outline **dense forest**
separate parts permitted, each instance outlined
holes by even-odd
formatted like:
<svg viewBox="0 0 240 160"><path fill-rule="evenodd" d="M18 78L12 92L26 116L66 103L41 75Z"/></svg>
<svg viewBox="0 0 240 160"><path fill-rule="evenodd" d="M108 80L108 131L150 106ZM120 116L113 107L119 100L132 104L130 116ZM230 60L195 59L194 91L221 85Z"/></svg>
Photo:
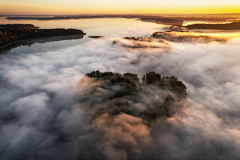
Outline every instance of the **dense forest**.
<svg viewBox="0 0 240 160"><path fill-rule="evenodd" d="M22 40L33 38L39 38L48 37L61 36L80 35L84 34L82 30L70 29L38 29L40 28L33 26L35 25L27 24L9 24L5 25L0 25L0 47L17 41Z"/></svg>
<svg viewBox="0 0 240 160"><path fill-rule="evenodd" d="M101 103L108 103L107 107L101 108L97 111L95 116L98 116L107 113L114 115L123 113L140 117L147 120L147 121L151 121L159 117L169 117L180 109L182 108L182 103L187 95L186 90L186 86L174 76L170 77L163 77L159 74L154 72L148 72L140 79L137 74L129 73L119 74L121 73L105 72L101 72L97 70L86 74L86 76L92 79L91 83L96 85L92 90L85 94L83 94L88 96L83 96L82 101L86 101L91 102L89 106L95 106ZM143 98L150 103L144 110L137 112L134 108L134 104L143 103ZM162 102L154 103L152 99L156 93L161 100L162 98ZM80 82L80 83L84 83L84 77ZM97 97L97 102L93 99ZM86 86L92 86L89 84ZM98 101L101 100L101 102Z"/></svg>

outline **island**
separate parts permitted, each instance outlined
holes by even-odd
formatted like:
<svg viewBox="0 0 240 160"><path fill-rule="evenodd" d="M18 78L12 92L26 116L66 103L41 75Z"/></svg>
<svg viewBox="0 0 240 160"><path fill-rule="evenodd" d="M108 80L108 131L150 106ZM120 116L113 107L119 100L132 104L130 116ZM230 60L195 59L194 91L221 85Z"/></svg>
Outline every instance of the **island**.
<svg viewBox="0 0 240 160"><path fill-rule="evenodd" d="M183 108L183 104L186 99L187 95L186 88L185 84L176 77L173 76L169 77L163 77L159 74L153 71L146 72L140 80L137 74L127 72L127 73L100 72L99 70L86 74L80 81L79 86L82 90L80 97L81 103L88 103L87 107L95 108L95 113L91 113L95 118L100 116L106 113L115 116L123 113L125 114L144 119L149 122L153 121L161 117L170 117L177 112L178 112ZM154 95L159 97L159 101L153 101L152 99ZM145 107L139 108L136 105L141 103L145 105Z"/></svg>
<svg viewBox="0 0 240 160"><path fill-rule="evenodd" d="M87 36L90 38L99 39L100 38L104 38L104 36Z"/></svg>
<svg viewBox="0 0 240 160"><path fill-rule="evenodd" d="M15 43L21 42L25 40L34 39L38 39L54 37L62 38L64 39L69 38L72 36L74 37L72 38L82 38L85 34L82 30L72 29L41 29L31 24L6 24L4 25L0 25L0 49L2 49L11 45Z"/></svg>

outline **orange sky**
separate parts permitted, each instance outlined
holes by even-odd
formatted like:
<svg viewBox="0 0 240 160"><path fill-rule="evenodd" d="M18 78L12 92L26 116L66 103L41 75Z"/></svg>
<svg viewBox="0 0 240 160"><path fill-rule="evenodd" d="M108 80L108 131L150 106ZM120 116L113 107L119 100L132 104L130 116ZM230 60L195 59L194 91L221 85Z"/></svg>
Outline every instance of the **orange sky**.
<svg viewBox="0 0 240 160"><path fill-rule="evenodd" d="M59 15L82 14L187 14L226 13L240 13L240 0L203 0L199 1L187 0L129 0L91 0L84 1L80 0L43 0L39 1L33 0L1 0L0 5L0 15Z"/></svg>

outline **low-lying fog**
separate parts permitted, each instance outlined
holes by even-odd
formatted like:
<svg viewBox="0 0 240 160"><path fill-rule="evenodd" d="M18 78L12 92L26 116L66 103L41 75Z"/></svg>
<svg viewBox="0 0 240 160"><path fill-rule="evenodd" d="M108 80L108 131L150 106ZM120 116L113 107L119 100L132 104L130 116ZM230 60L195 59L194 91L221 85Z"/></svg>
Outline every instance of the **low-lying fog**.
<svg viewBox="0 0 240 160"><path fill-rule="evenodd" d="M171 47L167 49L155 48L128 48L118 45L112 45L113 41L129 34L137 36L151 36L153 30L128 29L128 30L114 34L107 38L99 39L94 39L84 44L57 50L42 52L35 51L29 54L11 52L0 55L0 127L0 159L4 160L11 159L38 160L49 159L63 160L70 159L107 159L111 160L122 159L168 159L197 160L203 159L236 160L240 158L240 80L239 76L240 70L240 38L233 38L223 43L213 41L208 43L188 42L168 42ZM169 118L157 120L154 127L144 125L140 118L136 119L130 116L122 117L122 122L131 124L131 128L126 133L114 125L119 119L113 119L112 127L104 129L107 125L102 125L100 130L97 122L91 123L80 99L79 82L83 76L93 70L137 73L139 78L149 71L154 71L164 76L175 76L187 86L187 101L183 110ZM133 151L129 154L129 145ZM133 121L139 125L132 125ZM157 94L153 98L158 99ZM146 99L142 99L142 105Z"/></svg>

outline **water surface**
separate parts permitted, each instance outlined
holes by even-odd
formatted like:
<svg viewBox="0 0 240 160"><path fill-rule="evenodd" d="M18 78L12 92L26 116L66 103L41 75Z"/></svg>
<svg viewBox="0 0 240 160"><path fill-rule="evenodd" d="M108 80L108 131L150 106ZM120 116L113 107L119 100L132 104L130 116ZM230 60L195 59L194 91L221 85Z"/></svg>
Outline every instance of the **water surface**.
<svg viewBox="0 0 240 160"><path fill-rule="evenodd" d="M0 17L0 24L14 24L18 23L25 24L32 24L39 27L43 29L58 28L70 28L79 29L83 30L86 34L83 39L75 40L66 40L58 42L49 42L45 44L35 44L29 47L25 46L19 47L12 50L11 52L25 52L30 53L32 50L33 52L37 50L39 51L44 50L54 50L58 48L63 48L81 44L93 39L87 37L90 36L105 36L107 37L115 33L117 33L125 30L131 28L135 28L142 29L140 28L148 29L146 28L153 29L159 29L163 26L162 25L158 25L154 23L146 22L142 22L135 19L113 18L90 19L67 20L40 21L36 20L10 20L4 19L7 17ZM129 34L125 36L135 36L134 33L132 34L133 35Z"/></svg>

